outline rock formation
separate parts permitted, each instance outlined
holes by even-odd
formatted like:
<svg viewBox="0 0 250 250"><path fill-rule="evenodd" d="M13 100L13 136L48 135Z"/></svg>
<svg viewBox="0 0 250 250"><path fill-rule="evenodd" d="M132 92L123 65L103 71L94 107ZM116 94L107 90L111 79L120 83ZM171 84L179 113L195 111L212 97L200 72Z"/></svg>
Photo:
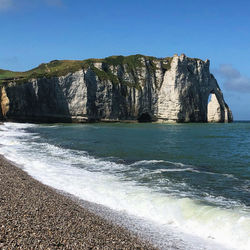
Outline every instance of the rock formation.
<svg viewBox="0 0 250 250"><path fill-rule="evenodd" d="M106 121L146 121L169 122L229 122L233 120L231 111L225 102L221 91L216 80L209 71L209 62L198 59L189 58L182 54L181 56L175 55L170 58L157 58L139 55L124 57L120 56L101 59L91 59L83 61L54 61L40 66L32 71L24 72L18 77L2 80L1 87L1 113L5 120L16 121L47 122L73 122ZM208 105L209 94L213 95L211 99L212 103ZM42 69L46 71L38 74Z"/></svg>

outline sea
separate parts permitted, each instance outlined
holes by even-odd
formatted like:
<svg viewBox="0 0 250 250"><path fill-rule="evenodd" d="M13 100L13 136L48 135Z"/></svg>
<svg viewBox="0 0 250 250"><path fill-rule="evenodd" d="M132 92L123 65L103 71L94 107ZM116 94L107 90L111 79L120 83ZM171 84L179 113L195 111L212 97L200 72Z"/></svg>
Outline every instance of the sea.
<svg viewBox="0 0 250 250"><path fill-rule="evenodd" d="M111 221L128 229L144 238L161 249L250 249L250 122L235 122L226 124L191 124L113 123L72 124L48 124L4 123L0 125L0 153L20 167L31 176L39 181L79 200L83 206Z"/></svg>

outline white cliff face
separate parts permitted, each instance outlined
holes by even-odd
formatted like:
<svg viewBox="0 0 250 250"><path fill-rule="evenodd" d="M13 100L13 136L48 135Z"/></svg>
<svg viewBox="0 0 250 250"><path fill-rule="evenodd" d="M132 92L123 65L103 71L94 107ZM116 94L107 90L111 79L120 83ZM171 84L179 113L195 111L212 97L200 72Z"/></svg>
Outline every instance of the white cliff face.
<svg viewBox="0 0 250 250"><path fill-rule="evenodd" d="M180 102L181 96L180 96L183 84L180 82L177 83L176 80L179 76L178 65L178 60L179 60L178 56L174 56L173 60L172 61L170 70L166 71L163 78L163 82L159 91L158 96L158 119L164 121L170 121L168 122L177 121L178 119L178 115L180 111L180 107L181 103Z"/></svg>
<svg viewBox="0 0 250 250"><path fill-rule="evenodd" d="M87 113L87 88L84 79L84 71L82 70L69 75L65 76L59 78L59 84L64 95L65 96L67 97L66 100L68 104L68 108L71 112L69 113L73 120L86 121L88 120Z"/></svg>
<svg viewBox="0 0 250 250"><path fill-rule="evenodd" d="M7 83L4 89L5 95L2 99L8 98L9 102L8 112L3 113L4 119L15 120L44 121L54 122L59 121L75 122L94 121L114 121L131 120L169 122L206 122L213 118L217 122L223 122L232 121L232 114L225 102L220 89L215 79L209 72L209 61L188 58L184 55L179 56L175 55L172 59L157 59L141 56L137 64L133 69L129 64L108 65L104 62L96 62L90 67L59 77L34 79L22 84L15 83ZM214 94L218 105L214 108L208 107L208 97L210 93ZM211 105L215 106L215 100Z"/></svg>
<svg viewBox="0 0 250 250"><path fill-rule="evenodd" d="M209 73L209 60L204 61L197 59L191 59L182 54L181 56L174 55L171 65L171 69L165 73L163 83L158 95L158 119L163 121L186 122L206 122L207 120L208 96L212 93L217 96L219 105L217 122L226 122L232 120L232 114L225 102L221 91L214 77Z"/></svg>

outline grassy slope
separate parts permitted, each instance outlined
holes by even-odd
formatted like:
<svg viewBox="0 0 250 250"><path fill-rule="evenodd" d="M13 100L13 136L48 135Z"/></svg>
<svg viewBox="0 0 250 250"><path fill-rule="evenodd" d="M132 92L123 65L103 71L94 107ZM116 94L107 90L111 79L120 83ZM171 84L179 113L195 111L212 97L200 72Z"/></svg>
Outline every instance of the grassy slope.
<svg viewBox="0 0 250 250"><path fill-rule="evenodd" d="M93 63L98 62L102 62L108 65L115 65L113 66L122 65L126 65L127 70L133 75L135 76L134 71L142 66L141 59L142 57L148 60L151 69L155 70L156 67L153 61L158 58L140 55L132 55L130 56L113 56L102 59L89 59L81 61L73 60L55 60L48 63L44 63L35 68L25 72L16 72L5 70L0 70L0 84L5 83L12 81L23 83L30 79L35 78L41 78L45 77L48 78L62 76L66 75L66 74L75 72L81 69L86 69L90 67L97 75L101 80L110 80L114 83L120 82L129 85L136 85L136 76L135 79L135 83L128 83L124 82L116 76L110 71L108 67L106 69L100 70L94 67ZM162 64L163 69L168 70L170 67L170 63L173 58L165 58L169 63L164 65Z"/></svg>

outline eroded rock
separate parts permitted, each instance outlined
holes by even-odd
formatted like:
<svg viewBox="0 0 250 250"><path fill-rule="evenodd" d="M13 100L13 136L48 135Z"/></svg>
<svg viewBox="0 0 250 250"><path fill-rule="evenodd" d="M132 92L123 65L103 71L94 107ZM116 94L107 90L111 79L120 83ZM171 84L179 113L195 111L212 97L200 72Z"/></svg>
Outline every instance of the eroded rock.
<svg viewBox="0 0 250 250"><path fill-rule="evenodd" d="M198 59L189 58L182 54L181 56L175 55L171 58L153 59L143 56L137 57L138 62L133 68L127 64L108 64L104 62L98 62L86 68L58 77L31 79L21 83L14 81L6 83L1 88L1 104L2 114L7 120L22 121L53 122L74 122L97 121L136 121L142 117L142 121L175 122L229 122L233 120L231 111L225 102L221 91L216 80L209 70L209 62ZM208 96L213 93L213 104L208 106ZM218 104L215 109L214 97Z"/></svg>

